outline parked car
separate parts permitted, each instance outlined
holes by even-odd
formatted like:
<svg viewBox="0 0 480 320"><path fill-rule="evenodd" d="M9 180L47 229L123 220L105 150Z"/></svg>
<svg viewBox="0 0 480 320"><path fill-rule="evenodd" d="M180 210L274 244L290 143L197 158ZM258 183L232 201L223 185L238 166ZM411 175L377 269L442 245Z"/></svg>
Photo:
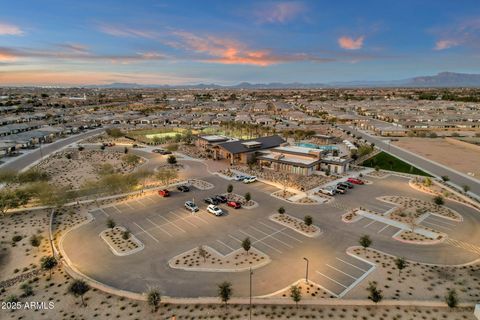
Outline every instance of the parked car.
<svg viewBox="0 0 480 320"><path fill-rule="evenodd" d="M213 198L215 199L220 203L226 203L228 200L225 196L221 195L217 195Z"/></svg>
<svg viewBox="0 0 480 320"><path fill-rule="evenodd" d="M209 197L211 198L206 198L205 197L204 202L211 205L218 205L219 203L219 201L217 199L213 198Z"/></svg>
<svg viewBox="0 0 480 320"><path fill-rule="evenodd" d="M342 183L346 185L348 185L346 186L350 189L354 188L354 184L351 183L347 181L343 182Z"/></svg>
<svg viewBox="0 0 480 320"><path fill-rule="evenodd" d="M189 192L190 190L190 188L189 187L184 185L181 185L177 187L177 191L178 190L182 192Z"/></svg>
<svg viewBox="0 0 480 320"><path fill-rule="evenodd" d="M324 194L328 195L333 196L337 193L336 192L335 188L330 187L326 187L319 190L319 191Z"/></svg>
<svg viewBox="0 0 480 320"><path fill-rule="evenodd" d="M239 202L233 201L229 201L228 203L227 201L227 205L230 207L234 207L233 208L237 209L241 208L241 204Z"/></svg>
<svg viewBox="0 0 480 320"><path fill-rule="evenodd" d="M186 209L191 210L189 211L195 212L199 211L199 209L197 205L192 201L186 201L184 205Z"/></svg>
<svg viewBox="0 0 480 320"><path fill-rule="evenodd" d="M168 155L173 153L170 151L165 150L161 149L153 149L152 152L157 153L163 155Z"/></svg>
<svg viewBox="0 0 480 320"><path fill-rule="evenodd" d="M337 185L336 189L335 189L337 193L344 194L347 192L347 188L340 185Z"/></svg>
<svg viewBox="0 0 480 320"><path fill-rule="evenodd" d="M348 178L347 181L351 183L359 185L363 185L364 183L364 181L360 179L356 178Z"/></svg>
<svg viewBox="0 0 480 320"><path fill-rule="evenodd" d="M236 175L234 178L235 181L242 181L246 178L248 177L246 176L240 175Z"/></svg>
<svg viewBox="0 0 480 320"><path fill-rule="evenodd" d="M164 197L168 197L170 196L170 192L166 189L161 189L163 190L159 190L158 193L160 196Z"/></svg>
<svg viewBox="0 0 480 320"><path fill-rule="evenodd" d="M341 186L347 189L349 189L353 188L353 185L345 182L340 182L336 184L338 185L336 186Z"/></svg>
<svg viewBox="0 0 480 320"><path fill-rule="evenodd" d="M257 177L255 176L250 176L252 177L248 177L243 180L243 183L252 183L256 181L257 181Z"/></svg>
<svg viewBox="0 0 480 320"><path fill-rule="evenodd" d="M221 216L223 213L222 209L221 209L215 205L212 204L207 207L207 211L215 215L216 216Z"/></svg>
<svg viewBox="0 0 480 320"><path fill-rule="evenodd" d="M111 147L115 146L115 143L111 142L107 142L109 143L102 143L103 146L107 147Z"/></svg>

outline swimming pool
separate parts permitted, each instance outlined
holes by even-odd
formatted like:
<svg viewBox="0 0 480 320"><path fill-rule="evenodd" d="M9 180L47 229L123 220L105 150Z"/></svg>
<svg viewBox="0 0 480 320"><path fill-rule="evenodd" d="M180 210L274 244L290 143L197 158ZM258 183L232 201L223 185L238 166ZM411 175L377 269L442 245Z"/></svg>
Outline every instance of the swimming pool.
<svg viewBox="0 0 480 320"><path fill-rule="evenodd" d="M316 149L318 149L326 151L331 151L338 150L338 148L337 146L327 145L318 145L311 143L296 143L297 146L309 148Z"/></svg>

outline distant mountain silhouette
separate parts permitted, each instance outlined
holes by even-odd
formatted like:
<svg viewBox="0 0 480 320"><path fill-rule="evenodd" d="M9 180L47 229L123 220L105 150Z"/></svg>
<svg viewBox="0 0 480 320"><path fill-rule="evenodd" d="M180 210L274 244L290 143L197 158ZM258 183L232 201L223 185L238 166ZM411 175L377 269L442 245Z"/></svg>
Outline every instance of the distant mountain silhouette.
<svg viewBox="0 0 480 320"><path fill-rule="evenodd" d="M175 88L182 89L217 89L221 88L228 89L288 89L286 88L299 89L328 88L365 87L480 87L480 74L471 74L448 72L441 72L436 75L430 76L422 76L410 78L402 80L382 81L368 81L364 80L345 82L315 83L283 83L279 82L262 84L256 83L243 82L235 85L226 86L214 84L174 85L147 85L132 83L115 83L103 85L90 85L84 87L91 88L122 88L126 89L130 88L160 88L171 89Z"/></svg>

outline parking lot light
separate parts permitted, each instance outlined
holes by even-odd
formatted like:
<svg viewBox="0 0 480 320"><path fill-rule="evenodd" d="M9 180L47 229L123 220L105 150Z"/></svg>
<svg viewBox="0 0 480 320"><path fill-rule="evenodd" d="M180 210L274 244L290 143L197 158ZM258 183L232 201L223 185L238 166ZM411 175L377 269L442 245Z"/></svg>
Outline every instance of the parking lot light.
<svg viewBox="0 0 480 320"><path fill-rule="evenodd" d="M306 261L306 274L305 278L307 285L308 283L308 279L309 263L309 259L308 259L304 257L303 259Z"/></svg>

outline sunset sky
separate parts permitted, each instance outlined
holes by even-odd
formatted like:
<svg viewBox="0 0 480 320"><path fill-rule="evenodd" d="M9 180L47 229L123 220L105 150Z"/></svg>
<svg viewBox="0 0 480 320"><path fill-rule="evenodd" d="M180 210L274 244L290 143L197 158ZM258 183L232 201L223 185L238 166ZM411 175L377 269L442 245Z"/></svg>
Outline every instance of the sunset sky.
<svg viewBox="0 0 480 320"><path fill-rule="evenodd" d="M480 6L478 0L416 0L394 1L381 0L343 1L153 1L88 0L76 1L46 0L16 1L0 0L0 85L73 85L121 82L148 84L184 84L205 83L234 84L245 81L257 83L282 82L322 83L336 81L401 79L421 75L429 75L444 71L480 73Z"/></svg>

